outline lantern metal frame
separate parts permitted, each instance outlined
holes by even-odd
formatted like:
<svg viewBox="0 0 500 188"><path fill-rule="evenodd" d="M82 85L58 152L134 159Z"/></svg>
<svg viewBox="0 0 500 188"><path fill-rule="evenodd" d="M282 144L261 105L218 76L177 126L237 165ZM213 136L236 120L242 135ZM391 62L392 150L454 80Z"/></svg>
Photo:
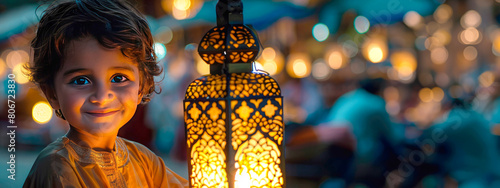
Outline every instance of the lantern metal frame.
<svg viewBox="0 0 500 188"><path fill-rule="evenodd" d="M260 50L260 43L258 37L251 27L243 24L243 6L241 0L219 0L216 7L217 17L217 26L207 32L200 43L198 51L203 60L210 65L210 75L203 76L193 81L187 88L184 103L189 179L190 187L225 187L234 188L238 183L250 187L285 187L285 178L284 174L285 166L283 141L284 135L283 112L283 99L278 83L266 73L252 73L252 65Z"/></svg>

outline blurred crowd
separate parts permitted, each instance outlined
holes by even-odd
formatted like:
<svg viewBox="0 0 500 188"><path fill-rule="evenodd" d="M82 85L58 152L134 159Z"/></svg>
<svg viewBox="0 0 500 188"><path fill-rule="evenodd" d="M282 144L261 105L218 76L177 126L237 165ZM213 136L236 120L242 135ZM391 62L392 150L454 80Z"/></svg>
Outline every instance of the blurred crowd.
<svg viewBox="0 0 500 188"><path fill-rule="evenodd" d="M332 97L333 105L325 106L327 102L317 103L317 107L306 110L309 115L302 123L287 123L287 168L288 182L310 182L306 186L317 187L467 187L500 187L500 164L498 160L500 152L500 74L495 72L495 82L486 88L478 87L467 93L462 89L458 94L452 89L445 89L444 95L441 101L425 100L425 88L416 82L409 84L394 83L380 78L364 79L352 84L337 96L331 96L331 91L342 87L323 89L320 95ZM303 87L311 87L315 83L302 80L292 86L286 84L284 93L290 95L285 105L309 106L314 104L317 99L326 99L310 92ZM390 101L400 97L401 105L395 110L391 109ZM412 112L424 120L417 122ZM294 92L286 92L289 86L293 88ZM461 88L461 85L456 84L449 87ZM423 105L431 107L418 107Z"/></svg>

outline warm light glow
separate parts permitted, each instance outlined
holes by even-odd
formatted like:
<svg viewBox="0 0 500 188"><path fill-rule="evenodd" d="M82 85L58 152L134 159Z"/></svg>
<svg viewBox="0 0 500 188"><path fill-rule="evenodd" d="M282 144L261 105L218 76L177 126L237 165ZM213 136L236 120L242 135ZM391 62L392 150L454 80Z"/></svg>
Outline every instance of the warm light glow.
<svg viewBox="0 0 500 188"><path fill-rule="evenodd" d="M447 61L448 57L448 50L446 48L442 47L438 47L431 50L431 59L433 63L438 64L443 64Z"/></svg>
<svg viewBox="0 0 500 188"><path fill-rule="evenodd" d="M197 72L201 75L206 75L210 74L210 65L203 61L200 56L196 55L195 54L196 64L196 68Z"/></svg>
<svg viewBox="0 0 500 188"><path fill-rule="evenodd" d="M174 7L179 10L184 11L188 10L191 6L191 1L189 0L174 0L173 3Z"/></svg>
<svg viewBox="0 0 500 188"><path fill-rule="evenodd" d="M27 70L23 68L24 64L24 63L22 64L18 64L14 67L12 71L15 76L16 83L23 84L24 84L30 81L29 80L28 75L24 74Z"/></svg>
<svg viewBox="0 0 500 188"><path fill-rule="evenodd" d="M370 27L370 23L368 19L366 17L362 16L357 16L354 21L354 26L355 30L359 33L362 34L366 33L369 29Z"/></svg>
<svg viewBox="0 0 500 188"><path fill-rule="evenodd" d="M432 93L433 99L435 102L439 102L443 100L444 96L444 92L441 88L437 87L435 87L432 89Z"/></svg>
<svg viewBox="0 0 500 188"><path fill-rule="evenodd" d="M492 48L493 52L497 52L493 54L496 54L494 55L500 56L500 34L498 34L494 39L492 44Z"/></svg>
<svg viewBox="0 0 500 188"><path fill-rule="evenodd" d="M368 55L369 53L369 60L373 62L374 63L378 63L382 61L383 59L383 52L381 48L377 46L374 47L370 49L369 50Z"/></svg>
<svg viewBox="0 0 500 188"><path fill-rule="evenodd" d="M331 52L328 58L328 65L333 69L338 69L342 67L343 65L343 56L342 52L338 51L334 51L332 52Z"/></svg>
<svg viewBox="0 0 500 188"><path fill-rule="evenodd" d="M324 80L328 79L331 73L331 71L329 67L324 61L323 59L317 59L313 64L312 73L313 77L319 80Z"/></svg>
<svg viewBox="0 0 500 188"><path fill-rule="evenodd" d="M433 15L435 20L439 23L442 24L448 21L452 15L453 14L453 10L452 9L449 5L445 4L441 4L436 10Z"/></svg>
<svg viewBox="0 0 500 188"><path fill-rule="evenodd" d="M477 49L475 47L471 46L467 46L463 51L464 58L469 61L472 61L476 59L478 54Z"/></svg>
<svg viewBox="0 0 500 188"><path fill-rule="evenodd" d="M415 71L417 67L417 63L416 59L412 53L407 51L397 51L392 54L390 59L393 66L398 73L398 77L403 80L408 80L412 76Z"/></svg>
<svg viewBox="0 0 500 188"><path fill-rule="evenodd" d="M385 60L387 56L388 51L388 47L386 42L385 41L385 40L374 38L370 39L368 39L363 45L363 56L370 61L374 63L379 63Z"/></svg>
<svg viewBox="0 0 500 188"><path fill-rule="evenodd" d="M434 38L438 40L436 41L432 41L437 43L438 42L440 44L436 44L434 45L443 46L449 44L451 40L451 34L447 31L443 29L439 29L441 30L437 30L433 35Z"/></svg>
<svg viewBox="0 0 500 188"><path fill-rule="evenodd" d="M270 75L274 75L277 74L278 69L277 64L275 61L271 60L269 61L265 61L262 66L264 70L270 74Z"/></svg>
<svg viewBox="0 0 500 188"><path fill-rule="evenodd" d="M460 21L460 23L463 28L474 27L476 28L481 24L482 20L480 15L477 11L473 10L469 10L463 15Z"/></svg>
<svg viewBox="0 0 500 188"><path fill-rule="evenodd" d="M479 77L479 82L482 87L488 87L492 85L494 83L495 77L494 73L490 71L486 71L482 73Z"/></svg>
<svg viewBox="0 0 500 188"><path fill-rule="evenodd" d="M35 121L40 124L44 124L48 122L51 119L52 115L52 109L50 105L46 102L37 102L34 106L32 110L32 116Z"/></svg>
<svg viewBox="0 0 500 188"><path fill-rule="evenodd" d="M420 98L422 102L430 102L432 101L434 97L433 98L433 93L431 89L429 88L422 88L419 92L419 98Z"/></svg>
<svg viewBox="0 0 500 188"><path fill-rule="evenodd" d="M480 32L475 28L474 27L470 27L460 32L459 39L461 40L459 41L465 44L478 44L481 40L482 37Z"/></svg>
<svg viewBox="0 0 500 188"><path fill-rule="evenodd" d="M183 20L188 18L189 16L189 11L187 10L180 10L174 7L172 10L172 15L175 19L179 20Z"/></svg>
<svg viewBox="0 0 500 188"><path fill-rule="evenodd" d="M262 52L262 58L265 60L274 60L276 57L276 52L272 47L269 47L265 48Z"/></svg>
<svg viewBox="0 0 500 188"><path fill-rule="evenodd" d="M175 19L180 20L190 18L196 15L201 8L203 4L203 0L161 0L161 5L163 10L167 13L171 14Z"/></svg>
<svg viewBox="0 0 500 188"><path fill-rule="evenodd" d="M311 63L309 59L309 55L300 53L298 54L292 54L289 56L289 60L287 64L287 72L291 77L298 78L303 78L309 76L309 75L311 71Z"/></svg>
<svg viewBox="0 0 500 188"><path fill-rule="evenodd" d="M405 24L413 28L417 28L422 25L422 20L423 20L422 16L418 13L414 11L410 11L405 14L403 19Z"/></svg>
<svg viewBox="0 0 500 188"><path fill-rule="evenodd" d="M234 187L237 188L250 188L251 186L250 175L248 174L248 170L245 169L247 168L242 168L242 170L238 173L235 174L235 182Z"/></svg>
<svg viewBox="0 0 500 188"><path fill-rule="evenodd" d="M3 77L5 74L7 70L5 63L1 57L0 60L0 77Z"/></svg>
<svg viewBox="0 0 500 188"><path fill-rule="evenodd" d="M27 52L23 50L14 50L16 51L11 51L7 54L6 59L7 66L10 68L13 68L17 66L15 65L27 63L29 62L29 56Z"/></svg>
<svg viewBox="0 0 500 188"><path fill-rule="evenodd" d="M301 78L306 76L307 72L307 67L305 61L301 59L298 59L293 62L293 70L296 76Z"/></svg>
<svg viewBox="0 0 500 188"><path fill-rule="evenodd" d="M313 32L312 30L313 36L316 40L320 42L324 41L328 38L329 34L329 30L327 26L325 24L319 23L313 27Z"/></svg>
<svg viewBox="0 0 500 188"><path fill-rule="evenodd" d="M284 58L282 54L277 50L271 47L266 47L257 61L262 64L263 70L270 74L270 75L274 75L280 73L282 70L284 66Z"/></svg>

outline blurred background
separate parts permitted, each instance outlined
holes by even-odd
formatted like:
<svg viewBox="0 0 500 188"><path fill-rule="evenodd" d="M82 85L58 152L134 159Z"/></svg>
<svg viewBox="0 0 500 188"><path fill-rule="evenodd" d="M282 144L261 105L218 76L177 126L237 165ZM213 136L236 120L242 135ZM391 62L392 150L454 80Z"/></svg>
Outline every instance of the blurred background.
<svg viewBox="0 0 500 188"><path fill-rule="evenodd" d="M263 48L255 66L267 72L279 82L285 100L284 105L286 156L286 179L288 187L500 187L500 0L259 0L243 0L245 24L251 24L258 32ZM209 68L197 54L198 43L207 31L216 25L215 5L217 0L138 0L134 2L147 17L155 40L155 51L164 70L161 84L162 92L154 97L150 103L140 107L132 120L120 130L119 136L142 143L152 149L166 161L167 166L184 177L188 177L182 101L188 84L196 78L209 73ZM37 155L45 146L66 133L68 127L66 122L57 117L39 90L22 73L22 65L33 60L30 42L35 35L36 24L48 4L35 0L1 0L0 5L0 102L0 146L0 187L21 187ZM16 180L8 180L8 150L7 86L10 73L16 74L16 125Z"/></svg>

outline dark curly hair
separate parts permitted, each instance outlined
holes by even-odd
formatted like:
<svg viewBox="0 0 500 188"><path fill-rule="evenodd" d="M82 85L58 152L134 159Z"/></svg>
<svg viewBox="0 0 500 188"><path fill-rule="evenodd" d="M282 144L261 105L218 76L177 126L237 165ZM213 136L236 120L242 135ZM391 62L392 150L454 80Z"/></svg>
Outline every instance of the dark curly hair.
<svg viewBox="0 0 500 188"><path fill-rule="evenodd" d="M33 48L34 58L33 64L27 67L31 81L38 85L42 90L48 89L54 93L54 82L55 76L62 66L62 60L64 59L66 47L72 41L88 37L96 39L103 47L111 49L120 49L123 55L135 61L137 64L140 74L140 87L139 94L143 95L141 102L142 104L149 102L153 92L160 93L155 89L158 87L154 80L154 76L160 75L162 70L158 65L155 54L153 50L153 40L152 35L146 20L139 11L127 2L119 0L61 0L53 3L46 9L39 22L35 38L31 41L31 47Z"/></svg>

